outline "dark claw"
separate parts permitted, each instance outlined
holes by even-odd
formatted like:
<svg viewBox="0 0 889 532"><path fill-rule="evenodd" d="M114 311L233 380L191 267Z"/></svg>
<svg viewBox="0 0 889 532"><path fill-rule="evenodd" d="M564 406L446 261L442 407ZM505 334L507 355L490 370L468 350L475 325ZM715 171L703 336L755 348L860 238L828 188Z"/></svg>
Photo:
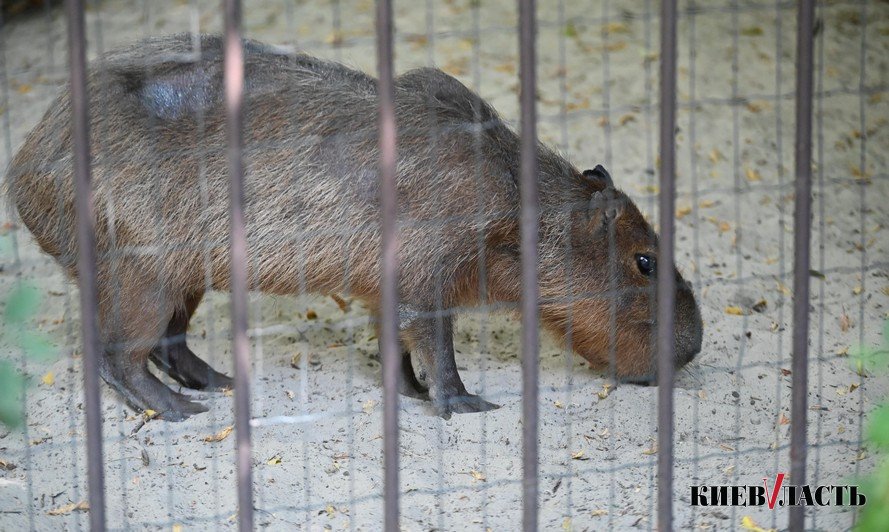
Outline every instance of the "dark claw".
<svg viewBox="0 0 889 532"><path fill-rule="evenodd" d="M458 395L454 395L435 402L435 409L437 414L444 419L450 419L452 413L475 413L493 410L500 408L500 405L489 402L476 395L465 393Z"/></svg>
<svg viewBox="0 0 889 532"><path fill-rule="evenodd" d="M150 356L157 366L171 377L184 386L192 389L221 391L233 389L233 379L216 371L196 355L183 343L170 346L158 346L153 349Z"/></svg>
<svg viewBox="0 0 889 532"><path fill-rule="evenodd" d="M137 411L152 410L158 412L160 418L169 421L181 421L195 414L207 412L208 408L201 404L189 400L187 396L174 392L150 372L144 364L133 366L121 365L119 357L113 354L105 353L100 362L100 374L109 385L120 393L128 404Z"/></svg>

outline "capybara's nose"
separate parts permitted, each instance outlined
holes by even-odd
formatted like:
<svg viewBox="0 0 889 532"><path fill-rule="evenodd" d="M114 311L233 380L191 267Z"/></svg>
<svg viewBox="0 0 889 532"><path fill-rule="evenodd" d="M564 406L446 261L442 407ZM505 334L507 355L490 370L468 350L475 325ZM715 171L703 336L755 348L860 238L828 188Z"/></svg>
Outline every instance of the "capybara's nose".
<svg viewBox="0 0 889 532"><path fill-rule="evenodd" d="M684 281L677 293L675 337L675 347L676 367L680 368L690 362L700 353L702 344L702 332L703 326L700 311L695 301L693 293L689 284Z"/></svg>

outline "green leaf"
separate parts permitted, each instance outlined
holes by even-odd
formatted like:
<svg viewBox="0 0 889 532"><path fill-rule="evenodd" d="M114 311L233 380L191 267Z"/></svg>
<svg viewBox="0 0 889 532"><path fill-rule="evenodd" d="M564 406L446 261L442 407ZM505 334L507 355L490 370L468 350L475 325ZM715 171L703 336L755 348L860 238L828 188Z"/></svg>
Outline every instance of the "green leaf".
<svg viewBox="0 0 889 532"><path fill-rule="evenodd" d="M19 345L25 352L28 357L45 362L51 360L55 353L55 349L53 345L48 339L46 335L29 331L24 331L20 333L19 341Z"/></svg>
<svg viewBox="0 0 889 532"><path fill-rule="evenodd" d="M12 428L18 427L22 422L22 406L20 402L21 397L20 392L24 384L24 378L17 372L11 364L5 361L0 361L0 422Z"/></svg>
<svg viewBox="0 0 889 532"><path fill-rule="evenodd" d="M573 38L578 37L578 32L576 27L572 21L566 24L564 33L566 37Z"/></svg>
<svg viewBox="0 0 889 532"><path fill-rule="evenodd" d="M889 404L886 404L871 413L868 428L868 439L874 443L881 446L889 447Z"/></svg>
<svg viewBox="0 0 889 532"><path fill-rule="evenodd" d="M7 299L6 314L6 322L16 324L24 323L27 319L35 313L40 303L40 297L37 289L29 284L20 284L11 292Z"/></svg>

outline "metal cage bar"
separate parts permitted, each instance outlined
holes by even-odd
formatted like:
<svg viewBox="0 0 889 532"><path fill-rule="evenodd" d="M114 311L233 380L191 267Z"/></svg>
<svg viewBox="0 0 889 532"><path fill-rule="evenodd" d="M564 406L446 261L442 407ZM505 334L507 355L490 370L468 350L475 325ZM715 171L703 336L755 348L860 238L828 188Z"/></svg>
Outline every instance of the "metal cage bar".
<svg viewBox="0 0 889 532"><path fill-rule="evenodd" d="M90 508L89 517L91 531L105 530L105 494L99 362L101 348L98 335L98 297L96 271L95 222L91 186L88 93L87 89L86 42L83 3L79 0L68 0L66 4L68 23L70 78L70 96L72 115L75 187L75 203L78 252L77 265L81 312L81 330L83 346L84 402L86 421L86 441L89 501Z"/></svg>
<svg viewBox="0 0 889 532"><path fill-rule="evenodd" d="M673 414L674 351L673 340L676 279L672 267L674 260L675 163L676 66L677 45L676 38L676 0L663 0L661 9L660 130L660 178L659 217L661 234L659 242L658 261L661 265L666 265L667 271L661 271L657 279L657 302L658 434L658 503L657 529L664 531L673 529Z"/></svg>
<svg viewBox="0 0 889 532"><path fill-rule="evenodd" d="M224 0L225 20L224 80L230 181L231 245L231 276L232 347L235 370L235 403L236 461L238 500L238 524L241 531L253 530L253 500L250 417L250 358L247 332L248 320L248 283L246 231L244 213L244 170L242 157L243 135L244 48L241 33L241 6L239 0Z"/></svg>
<svg viewBox="0 0 889 532"><path fill-rule="evenodd" d="M536 115L536 67L535 62L536 0L520 0L519 6L520 68L521 87L520 94L521 118L520 132L521 136L521 239L522 295L521 307L522 323L522 364L523 386L522 399L523 445L523 530L536 532L538 525L538 409L539 336L538 327L538 218L539 214Z"/></svg>
<svg viewBox="0 0 889 532"><path fill-rule="evenodd" d="M382 298L380 337L383 371L384 515L384 528L388 531L399 531L399 477L398 374L401 362L398 344L398 239L396 183L396 135L393 60L393 17L391 0L378 0L376 17L378 73L379 131L382 226L382 275L381 284Z"/></svg>
<svg viewBox="0 0 889 532"><path fill-rule="evenodd" d="M791 463L791 479L794 485L805 485L807 449L806 437L807 419L809 299L811 208L813 63L814 29L814 2L810 0L800 0L798 7L795 160L794 264L793 309L791 439L790 457ZM789 528L793 531L804 530L805 506L791 506L789 510Z"/></svg>

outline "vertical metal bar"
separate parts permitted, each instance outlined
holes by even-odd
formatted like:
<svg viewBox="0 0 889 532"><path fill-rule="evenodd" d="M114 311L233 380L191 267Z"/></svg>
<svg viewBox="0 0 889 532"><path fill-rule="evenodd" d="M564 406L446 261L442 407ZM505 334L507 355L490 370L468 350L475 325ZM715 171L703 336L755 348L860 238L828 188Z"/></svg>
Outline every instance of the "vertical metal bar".
<svg viewBox="0 0 889 532"><path fill-rule="evenodd" d="M247 334L248 296L247 249L244 210L244 197L242 149L243 143L243 113L244 67L243 44L240 32L241 18L240 0L224 0L225 19L224 54L224 82L230 180L231 217L230 222L232 343L235 371L235 432L239 530L244 532L253 530L253 501L251 451L250 406L250 372L249 349Z"/></svg>
<svg viewBox="0 0 889 532"><path fill-rule="evenodd" d="M794 485L805 485L806 469L806 449L808 366L809 286L811 210L811 160L813 77L814 6L813 0L801 0L798 6L795 168L794 257L792 383L791 428L791 478ZM804 530L805 506L791 506L789 512L789 527L792 532Z"/></svg>
<svg viewBox="0 0 889 532"><path fill-rule="evenodd" d="M384 397L383 413L384 439L384 526L387 531L399 531L399 478L398 373L401 363L398 345L397 314L398 296L398 249L396 175L396 138L394 78L393 69L393 21L391 0L378 0L376 17L378 69L380 173L381 182L382 230L381 326L380 335L382 349Z"/></svg>
<svg viewBox="0 0 889 532"><path fill-rule="evenodd" d="M523 433L523 530L536 531L538 527L538 355L539 342L538 321L538 221L539 215L537 142L536 127L536 65L535 48L536 26L536 0L519 0L520 34L520 66L521 88L520 94L521 116L521 205L522 308Z"/></svg>
<svg viewBox="0 0 889 532"><path fill-rule="evenodd" d="M77 265L81 312L81 331L83 343L84 401L85 406L90 528L94 531L105 530L104 475L99 367L100 345L98 334L95 228L95 222L91 190L88 101L86 61L86 41L83 4L80 0L67 0L70 78L70 99L72 112L75 188L75 207L77 223L77 240L78 248Z"/></svg>
<svg viewBox="0 0 889 532"><path fill-rule="evenodd" d="M660 235L658 254L658 263L663 266L657 278L657 315L658 419L658 515L657 528L662 531L673 530L672 496L673 492L673 409L674 357L673 341L676 279L673 269L674 257L675 165L676 51L676 0L663 0L661 8L661 53L660 90L660 128L661 190L659 199Z"/></svg>

